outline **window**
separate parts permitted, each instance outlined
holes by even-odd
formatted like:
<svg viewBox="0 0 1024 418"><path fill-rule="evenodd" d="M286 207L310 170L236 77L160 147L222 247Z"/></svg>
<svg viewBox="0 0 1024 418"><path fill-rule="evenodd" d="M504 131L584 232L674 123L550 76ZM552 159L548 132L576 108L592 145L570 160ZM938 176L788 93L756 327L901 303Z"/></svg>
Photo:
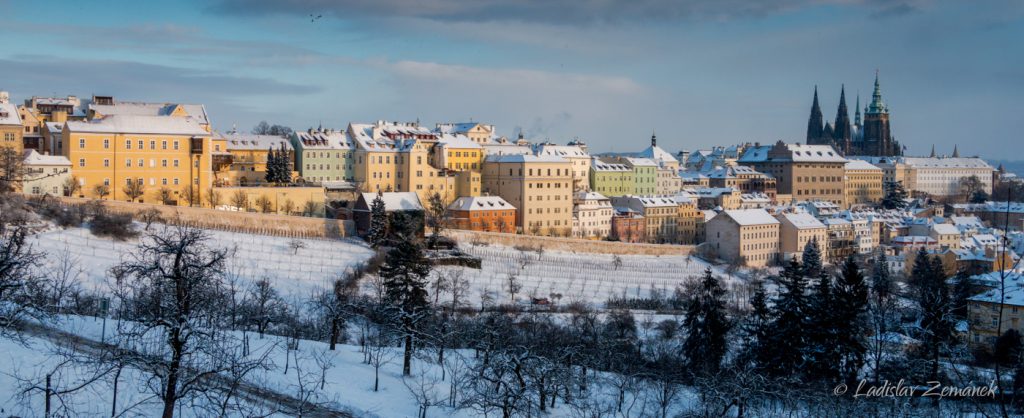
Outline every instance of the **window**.
<svg viewBox="0 0 1024 418"><path fill-rule="evenodd" d="M168 165L168 160L164 159L161 162L161 166L163 167L167 167Z"/></svg>
<svg viewBox="0 0 1024 418"><path fill-rule="evenodd" d="M155 150L156 148L156 142L155 140L151 140L150 143L150 148L151 150Z"/></svg>
<svg viewBox="0 0 1024 418"><path fill-rule="evenodd" d="M138 149L142 150L143 148L144 150L144 140L140 140L142 139L138 140Z"/></svg>
<svg viewBox="0 0 1024 418"><path fill-rule="evenodd" d="M79 141L79 147L81 148L85 148L85 144L86 140L84 138L80 138Z"/></svg>
<svg viewBox="0 0 1024 418"><path fill-rule="evenodd" d="M131 159L127 159L125 160L126 164L126 167L131 167L132 165L132 161Z"/></svg>
<svg viewBox="0 0 1024 418"><path fill-rule="evenodd" d="M174 160L173 161L173 165L175 168L179 167L179 161L180 160L176 159Z"/></svg>
<svg viewBox="0 0 1024 418"><path fill-rule="evenodd" d="M132 149L132 145L131 140L126 140L125 143L125 148L128 149Z"/></svg>
<svg viewBox="0 0 1024 418"><path fill-rule="evenodd" d="M104 139L103 142L103 148L105 149L109 149L110 142L109 139Z"/></svg>
<svg viewBox="0 0 1024 418"><path fill-rule="evenodd" d="M174 178L173 181L173 185L177 186L178 184L179 186L179 180L178 178Z"/></svg>
<svg viewBox="0 0 1024 418"><path fill-rule="evenodd" d="M173 148L174 150L178 150L179 148L179 141L175 140L173 144Z"/></svg>
<svg viewBox="0 0 1024 418"><path fill-rule="evenodd" d="M161 143L161 149L166 150L167 148L167 141L165 140L164 139Z"/></svg>

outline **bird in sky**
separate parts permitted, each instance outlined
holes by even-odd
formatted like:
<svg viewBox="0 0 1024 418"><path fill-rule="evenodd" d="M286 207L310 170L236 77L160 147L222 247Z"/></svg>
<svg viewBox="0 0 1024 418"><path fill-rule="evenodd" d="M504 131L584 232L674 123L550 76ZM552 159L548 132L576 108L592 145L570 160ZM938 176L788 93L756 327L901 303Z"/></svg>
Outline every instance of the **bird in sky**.
<svg viewBox="0 0 1024 418"><path fill-rule="evenodd" d="M320 19L321 17L322 19L322 14L314 16L315 15L310 14L311 22L315 22L315 21Z"/></svg>

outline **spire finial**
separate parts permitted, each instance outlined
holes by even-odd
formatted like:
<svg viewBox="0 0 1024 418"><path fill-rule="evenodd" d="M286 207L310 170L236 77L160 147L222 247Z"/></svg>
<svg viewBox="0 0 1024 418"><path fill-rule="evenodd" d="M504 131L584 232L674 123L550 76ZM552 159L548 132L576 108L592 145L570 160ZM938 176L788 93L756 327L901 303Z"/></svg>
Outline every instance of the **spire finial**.
<svg viewBox="0 0 1024 418"><path fill-rule="evenodd" d="M651 144L652 147L656 147L657 146L656 141L656 134L654 129L652 129Z"/></svg>
<svg viewBox="0 0 1024 418"><path fill-rule="evenodd" d="M958 145L956 144L955 143L952 157L955 158L959 158L960 156L958 149Z"/></svg>
<svg viewBox="0 0 1024 418"><path fill-rule="evenodd" d="M933 143L930 155L930 158L935 158L936 156L935 150L935 146Z"/></svg>

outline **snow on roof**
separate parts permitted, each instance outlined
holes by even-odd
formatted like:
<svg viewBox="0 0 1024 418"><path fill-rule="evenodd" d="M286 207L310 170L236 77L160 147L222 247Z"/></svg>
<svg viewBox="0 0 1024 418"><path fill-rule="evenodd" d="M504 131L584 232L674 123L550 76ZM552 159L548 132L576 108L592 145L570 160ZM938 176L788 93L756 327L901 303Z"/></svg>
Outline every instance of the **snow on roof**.
<svg viewBox="0 0 1024 418"><path fill-rule="evenodd" d="M624 161L633 166L658 166L658 163L653 160L647 158L643 158L625 157Z"/></svg>
<svg viewBox="0 0 1024 418"><path fill-rule="evenodd" d="M623 164L615 163L609 163L602 160L596 157L595 156L592 160L591 168L596 171L611 171L620 172L633 171L629 167Z"/></svg>
<svg viewBox="0 0 1024 418"><path fill-rule="evenodd" d="M729 187L721 187L717 188L711 187L704 188L699 188L694 191L696 195L702 198L716 198L724 194L730 194L735 193L736 189Z"/></svg>
<svg viewBox="0 0 1024 418"><path fill-rule="evenodd" d="M976 216L956 216L954 215L949 218L953 224L957 226L970 227L974 227L978 228L983 227L983 222Z"/></svg>
<svg viewBox="0 0 1024 418"><path fill-rule="evenodd" d="M892 238L892 242L895 244L902 244L906 245L913 244L936 244L937 242L934 238L926 236L900 236Z"/></svg>
<svg viewBox="0 0 1024 418"><path fill-rule="evenodd" d="M993 169L990 165L980 158L970 157L957 158L947 157L904 157L903 161L906 165L921 169L922 168L966 168Z"/></svg>
<svg viewBox="0 0 1024 418"><path fill-rule="evenodd" d="M551 156L541 155L543 156L529 155L489 155L485 158L487 162L507 163L569 163L569 161L564 158L557 156Z"/></svg>
<svg viewBox="0 0 1024 418"><path fill-rule="evenodd" d="M639 157L646 158L654 161L665 162L672 162L679 163L674 156L660 147L653 144L636 155Z"/></svg>
<svg viewBox="0 0 1024 418"><path fill-rule="evenodd" d="M625 195L623 196L613 197L612 200L616 205L620 206L629 207L635 209L644 208L667 207L675 207L679 205L674 198L667 196L647 196Z"/></svg>
<svg viewBox="0 0 1024 418"><path fill-rule="evenodd" d="M319 150L348 150L352 149L352 142L346 134L344 130L330 130L318 129L316 130L311 129L301 132L294 132L293 137L294 143L302 149Z"/></svg>
<svg viewBox="0 0 1024 418"><path fill-rule="evenodd" d="M482 149L481 145L473 141L464 135L460 134L455 134L441 133L438 143L444 147L459 148L463 148Z"/></svg>
<svg viewBox="0 0 1024 418"><path fill-rule="evenodd" d="M568 158L585 158L589 159L590 157L589 153L579 146L569 145L540 144L535 147L536 154L541 155L545 155L558 156Z"/></svg>
<svg viewBox="0 0 1024 418"><path fill-rule="evenodd" d="M373 132L375 125L365 124L350 124L347 132L351 140L358 148L373 152L398 152L395 148L395 141L387 138L374 139Z"/></svg>
<svg viewBox="0 0 1024 418"><path fill-rule="evenodd" d="M24 164L30 166L40 165L47 166L70 166L71 162L66 157L57 155L46 155L40 154L34 150L26 150L24 154Z"/></svg>
<svg viewBox="0 0 1024 418"><path fill-rule="evenodd" d="M591 191L579 191L574 194L574 199L583 201L588 200L609 200L609 198L600 193Z"/></svg>
<svg viewBox="0 0 1024 418"><path fill-rule="evenodd" d="M450 210L471 211L484 210L512 210L517 209L499 196L472 196L468 197L461 197L455 200L448 208Z"/></svg>
<svg viewBox="0 0 1024 418"><path fill-rule="evenodd" d="M943 235L959 235L960 231L955 225L949 224L932 224L932 229L936 234Z"/></svg>
<svg viewBox="0 0 1024 418"><path fill-rule="evenodd" d="M1021 276L1017 274L1007 276L1005 285L1006 290L1004 299L1000 297L1002 293L999 288L993 288L981 294L970 297L968 300L976 302L997 303L1017 307L1024 306L1024 287L1022 284Z"/></svg>
<svg viewBox="0 0 1024 418"><path fill-rule="evenodd" d="M732 219L741 226L746 226L772 224L778 224L780 222L763 209L738 209L736 210L725 210L720 212L718 216L725 216Z"/></svg>
<svg viewBox="0 0 1024 418"><path fill-rule="evenodd" d="M284 137L273 135L267 135L245 134L232 133L224 135L227 150L260 150L265 151L272 147L278 151L283 145L286 150L291 150L293 145Z"/></svg>
<svg viewBox="0 0 1024 418"><path fill-rule="evenodd" d="M22 121L16 105L12 103L0 103L0 125L22 125Z"/></svg>
<svg viewBox="0 0 1024 418"><path fill-rule="evenodd" d="M385 206L385 211L399 211L424 210L420 202L418 195L414 192L385 192L380 194ZM378 194L371 192L363 192L362 197L366 202L368 206L372 207L372 202L377 198Z"/></svg>
<svg viewBox="0 0 1024 418"><path fill-rule="evenodd" d="M486 128L491 128L488 130L493 130L493 125L485 125L475 122L466 122L464 123L440 123L436 125L435 131L444 134L463 134L478 126L482 126Z"/></svg>
<svg viewBox="0 0 1024 418"><path fill-rule="evenodd" d="M814 229L819 228L824 229L825 225L812 215L804 212L798 213L785 213L777 215L780 219L784 219L798 229Z"/></svg>
<svg viewBox="0 0 1024 418"><path fill-rule="evenodd" d="M848 161L845 166L845 170L864 170L881 171L881 168L862 160L854 159Z"/></svg>
<svg viewBox="0 0 1024 418"><path fill-rule="evenodd" d="M204 129L194 120L187 118L156 116L114 115L88 121L66 121L67 128L72 132L105 133L140 134L171 135L208 136L212 135Z"/></svg>
<svg viewBox="0 0 1024 418"><path fill-rule="evenodd" d="M826 218L821 221L824 225L829 226L836 225L834 226L852 225L852 222L845 219L839 218Z"/></svg>
<svg viewBox="0 0 1024 418"><path fill-rule="evenodd" d="M844 162L848 161L830 146L826 145L782 144L788 151L785 156L777 157L771 157L770 152L775 146L770 145L766 146L757 146L748 148L739 160L740 163L752 163L773 161L812 162Z"/></svg>
<svg viewBox="0 0 1024 418"><path fill-rule="evenodd" d="M102 105L91 102L88 106L90 110L104 116L120 115L143 116L170 116L177 108L181 107L188 117L194 119L201 124L210 124L209 119L204 105L192 104L161 103L139 102L125 102L119 101L111 105Z"/></svg>
<svg viewBox="0 0 1024 418"><path fill-rule="evenodd" d="M525 155L533 153L532 149L528 146L517 145L513 143L488 143L482 145L484 152L488 155Z"/></svg>

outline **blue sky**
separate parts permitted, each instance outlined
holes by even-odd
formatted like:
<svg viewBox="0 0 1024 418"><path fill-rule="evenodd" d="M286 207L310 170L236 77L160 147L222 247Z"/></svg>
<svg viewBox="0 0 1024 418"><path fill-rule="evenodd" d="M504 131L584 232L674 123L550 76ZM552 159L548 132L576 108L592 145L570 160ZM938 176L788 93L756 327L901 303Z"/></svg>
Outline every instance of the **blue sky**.
<svg viewBox="0 0 1024 418"><path fill-rule="evenodd" d="M633 1L525 0L308 0L267 0L35 2L0 1L0 86L18 100L34 95L109 94L124 99L206 103L218 130L248 129L261 119L302 129L311 126L343 127L350 121L395 120L433 122L477 120L497 124L500 133L510 136L521 130L530 138L563 142L578 136L596 151L637 151L646 146L652 130L658 132L659 144L672 151L740 142L803 141L813 87L817 85L826 117L834 119L840 86L845 83L851 111L856 93L869 97L875 69L880 70L884 97L891 108L894 135L914 153L927 153L933 143L947 153L958 142L962 153L1007 159L1024 159L1024 100L1024 3L1014 1L862 0L637 0Z"/></svg>

